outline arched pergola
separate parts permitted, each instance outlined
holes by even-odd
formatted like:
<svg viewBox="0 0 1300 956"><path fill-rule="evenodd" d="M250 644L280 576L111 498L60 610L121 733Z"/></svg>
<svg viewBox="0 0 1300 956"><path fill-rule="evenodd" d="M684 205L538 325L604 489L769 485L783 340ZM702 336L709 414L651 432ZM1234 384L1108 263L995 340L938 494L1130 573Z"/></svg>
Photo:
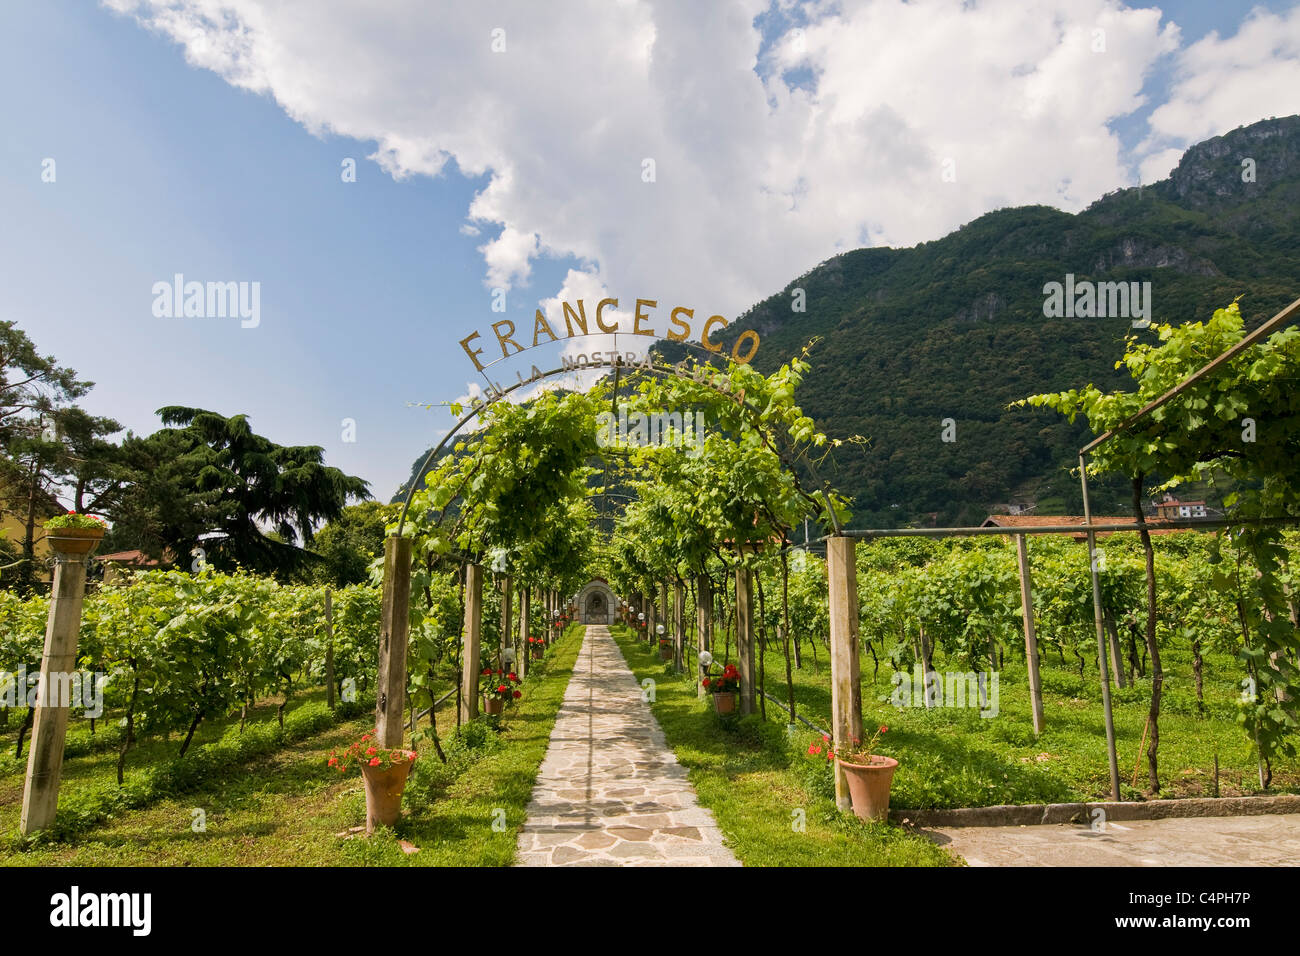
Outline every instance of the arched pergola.
<svg viewBox="0 0 1300 956"><path fill-rule="evenodd" d="M625 361L617 351L611 360L584 366L567 365L546 371L534 367L533 376L506 387L494 386L485 399L474 403L428 454L407 488L395 533L385 540L383 611L380 624L380 652L376 715L377 737L384 746L400 745L406 675L405 671L412 539L403 535L410 505L424 475L462 429L494 404L519 389L553 377L607 367L615 372L615 388L621 371L689 379L706 388L721 393L741 407L753 428L770 436L772 449L786 469L797 476L795 444L787 428L774 428L764 422L763 411L741 393L733 395L704 372L707 364L688 370L684 362L674 365L650 357L644 362ZM471 559L465 565L465 625L462 640L462 721L477 717L483 568ZM742 713L752 713L755 707L749 569L737 570L743 613L739 614L737 643L744 691L740 704ZM607 583L592 581L581 591L575 612L582 623L615 624L620 604ZM824 503L826 515L838 535L841 529L828 484L822 479L814 461L804 457L803 464L815 486L813 492L802 492L810 502L819 495ZM588 621L588 615L596 616L587 602L598 593L609 609L603 621ZM680 667L682 629L679 616L675 629ZM711 624L701 622L702 634L711 634ZM590 589L598 583L604 592Z"/></svg>

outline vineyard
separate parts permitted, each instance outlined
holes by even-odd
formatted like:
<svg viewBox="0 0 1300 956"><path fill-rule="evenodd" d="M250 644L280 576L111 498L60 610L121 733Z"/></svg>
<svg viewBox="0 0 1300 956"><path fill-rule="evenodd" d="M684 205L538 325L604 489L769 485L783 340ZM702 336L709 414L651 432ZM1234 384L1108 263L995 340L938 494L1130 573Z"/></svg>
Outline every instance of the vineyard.
<svg viewBox="0 0 1300 956"><path fill-rule="evenodd" d="M864 710L893 729L881 752L903 759L895 786L899 806L918 808L1098 800L1108 791L1091 594L1086 544L1066 539L1037 539L1031 550L1046 731L1034 735L1014 546L1002 538L958 541L893 540L860 547L857 560ZM1164 796L1208 796L1261 792L1263 775L1274 790L1300 789L1300 763L1285 754L1263 763L1245 719L1252 703L1249 635L1243 634L1240 610L1260 580L1244 555L1220 552L1224 541L1196 532L1158 536L1157 551L1159 618L1158 639L1163 661ZM830 728L831 708L825 561L813 554L794 552L788 574L790 681L785 676L779 565L759 568L756 589L766 607L756 622L762 665L760 704L768 719L787 723L791 695L799 718L819 728ZM1145 595L1143 560L1135 535L1117 535L1104 540L1103 592L1110 645L1119 648L1120 667L1111 669L1126 798L1142 798L1144 755L1152 671L1142 632ZM911 688L919 673L996 673L1000 681L984 707L954 709ZM721 577L714 588L715 652L725 662L735 659L734 597ZM1230 589L1205 587L1216 575L1229 576ZM695 599L687 589L687 617L695 617ZM818 732L802 724L797 732L815 740Z"/></svg>
<svg viewBox="0 0 1300 956"><path fill-rule="evenodd" d="M878 829L896 812L1022 804L1277 794L1300 790L1296 751L1296 531L1290 529L1289 435L1269 436L1247 455L1212 456L1224 436L1197 437L1206 408L1189 401L1180 445L1158 435L1124 436L1086 467L1132 480L1136 523L1086 541L1087 532L946 529L931 538L883 529L851 532L851 504L821 477L819 466L865 439L828 439L794 398L813 366L806 352L767 376L745 365L672 367L600 380L585 392L545 391L526 402L479 402L430 454L404 502L367 513L383 534L336 565L362 569L360 584L310 583L300 561L274 575L197 563L192 569L135 570L82 594L87 550L105 533L98 518L69 512L45 524L59 554L51 597L0 591L0 696L4 696L1 821L27 860L133 860L132 826L208 807L227 832L196 852L284 863L285 841L247 842L251 808L266 804L316 841L294 850L320 862L511 862L530 835L525 815L575 662L611 635L576 625L608 622L639 685L609 676L631 728L656 713L724 832L748 861L952 863L909 829ZM1087 390L1025 400L1111 428L1205 353L1242 339L1240 316L1228 308L1206 326L1161 327L1169 351L1129 343L1140 390L1114 397ZM1140 511L1148 483L1193 479L1224 482L1233 517L1208 530L1147 522ZM1297 337L1280 332L1216 399L1223 419L1292 400L1270 375L1293 360ZM51 646L75 648L75 672L91 676L68 706L36 699L28 676L51 669ZM599 423L617 405L623 418L668 422L663 440L613 446L599 440ZM848 769L890 766L885 802L865 809L846 791ZM815 841L755 821L815 808ZM42 772L54 740L63 777L56 813ZM32 825L27 803L42 787L51 824ZM399 780L396 802L379 809L379 773ZM41 722L42 711L73 717L66 739ZM711 423L680 442L672 421ZM565 807L575 789L552 781ZM160 853L189 853L144 837Z"/></svg>

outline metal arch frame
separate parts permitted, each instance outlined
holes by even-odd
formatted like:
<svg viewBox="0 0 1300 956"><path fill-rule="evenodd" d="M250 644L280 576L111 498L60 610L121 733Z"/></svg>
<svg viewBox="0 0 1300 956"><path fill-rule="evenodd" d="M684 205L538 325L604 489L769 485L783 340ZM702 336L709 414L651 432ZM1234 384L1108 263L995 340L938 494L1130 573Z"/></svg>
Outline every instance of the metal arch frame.
<svg viewBox="0 0 1300 956"><path fill-rule="evenodd" d="M426 474L430 465L462 428L486 409L516 390L555 376L580 371L604 368L604 364L582 368L564 367L550 370L526 381L520 381L503 389L495 387L491 397L471 408L427 455L417 473L417 478ZM616 355L616 360L607 367L617 371L623 369L657 374L665 377L682 378L713 390L730 398L747 411L752 419L757 419L761 412L744 398L739 398L707 381L684 374L674 365L652 362L636 364L617 361L622 355ZM821 494L836 535L843 531L828 489L812 461L808 459L807 464L814 481L820 486L815 493ZM401 537L409 508L419 481L413 480L403 503L396 534ZM776 450L779 460L794 475L796 470L780 450ZM772 431L772 435L781 435L780 431ZM811 500L812 494L804 492Z"/></svg>

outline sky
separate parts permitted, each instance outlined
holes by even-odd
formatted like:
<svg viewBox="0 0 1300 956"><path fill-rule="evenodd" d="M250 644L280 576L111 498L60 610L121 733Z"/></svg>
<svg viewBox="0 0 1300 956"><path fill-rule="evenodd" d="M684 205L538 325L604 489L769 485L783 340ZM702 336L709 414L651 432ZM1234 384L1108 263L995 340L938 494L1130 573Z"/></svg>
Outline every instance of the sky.
<svg viewBox="0 0 1300 956"><path fill-rule="evenodd" d="M255 430L282 444L322 445L328 463L369 480L375 496L388 501L413 463L455 420L442 404L559 364L555 353L607 348L603 339L569 340L477 370L461 340L501 360L491 323L511 320L531 345L537 308L559 323L560 301L619 299L613 315L630 331L637 298L655 301L646 326L663 335L672 306L728 321L833 255L866 245L905 246L938 238L991 209L1037 202L1076 212L1111 190L1165 178L1186 146L1264 118L1300 113L1300 8L1296 3L1201 0L1135 7L1110 0L864 0L860 2L581 0L451 3L422 0L48 0L0 4L0 319L15 320L40 348L97 384L82 405L140 434L158 429L157 408L179 404L248 415ZM160 301L179 275L187 282L236 282L258 295L255 318L186 311Z"/></svg>

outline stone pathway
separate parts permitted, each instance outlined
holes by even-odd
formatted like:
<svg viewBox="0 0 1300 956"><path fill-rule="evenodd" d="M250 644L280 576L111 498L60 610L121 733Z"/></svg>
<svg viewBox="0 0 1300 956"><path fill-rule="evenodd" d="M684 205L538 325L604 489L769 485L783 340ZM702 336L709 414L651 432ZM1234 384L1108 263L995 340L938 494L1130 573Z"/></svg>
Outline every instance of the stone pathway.
<svg viewBox="0 0 1300 956"><path fill-rule="evenodd" d="M575 669L566 692L528 808L528 817L519 834L517 864L526 866L575 865L740 866L734 855L726 846L710 811L700 807L684 768L678 763L607 626L588 626Z"/></svg>
<svg viewBox="0 0 1300 956"><path fill-rule="evenodd" d="M1151 867L1190 866L1294 866L1300 863L1300 814L1233 817L1177 818L1106 823L1105 832L1094 832L1087 826L1065 824L1010 827L947 827L924 831L934 840L962 855L971 866L1120 866Z"/></svg>

